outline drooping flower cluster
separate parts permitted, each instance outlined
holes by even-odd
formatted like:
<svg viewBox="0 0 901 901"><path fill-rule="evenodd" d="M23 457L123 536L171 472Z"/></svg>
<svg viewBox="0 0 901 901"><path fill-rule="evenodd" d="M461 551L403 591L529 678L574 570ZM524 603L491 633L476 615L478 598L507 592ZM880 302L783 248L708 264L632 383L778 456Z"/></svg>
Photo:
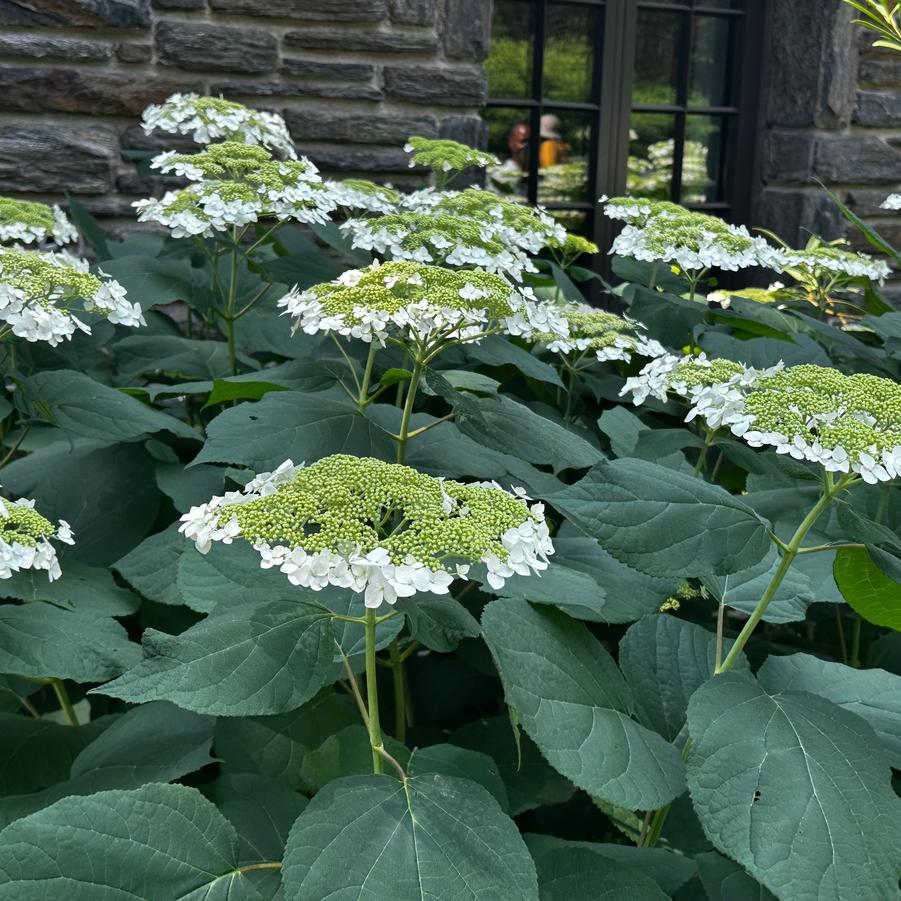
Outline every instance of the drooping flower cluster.
<svg viewBox="0 0 901 901"><path fill-rule="evenodd" d="M351 219L340 227L353 238L353 246L383 254L395 259L462 267L479 267L491 272L504 273L519 281L524 271L536 271L529 257L553 241L564 242L566 235L562 227L540 208L525 207L499 197L491 192L471 188L461 192L423 192L403 199L405 211L367 219Z"/></svg>
<svg viewBox="0 0 901 901"><path fill-rule="evenodd" d="M30 569L47 572L50 582L60 577L61 571L56 552L50 539L55 539L67 544L74 544L74 536L68 523L60 519L58 527L36 512L33 500L21 499L14 502L0 498L0 579L10 579L14 573Z"/></svg>
<svg viewBox="0 0 901 901"><path fill-rule="evenodd" d="M196 143L207 144L219 141L230 141L259 146L280 152L290 159L296 159L296 153L288 129L282 117L276 114L249 108L239 103L193 93L179 93L171 96L161 104L147 106L142 117L142 126L146 134L158 129L171 134L189 134Z"/></svg>
<svg viewBox="0 0 901 901"><path fill-rule="evenodd" d="M319 591L330 585L364 593L366 607L374 608L422 592L446 594L455 578L466 578L471 564L485 563L490 585L499 589L513 574L528 575L546 569L553 548L540 502L529 506L522 493L510 493L490 484L467 484L435 478L401 465L346 455L333 455L304 468L286 461L275 471L257 476L240 492L231 492L185 513L180 530L205 554L214 540L228 544L240 536L260 554L262 568L277 567L292 584Z"/></svg>
<svg viewBox="0 0 901 901"><path fill-rule="evenodd" d="M901 210L901 194L897 193L891 193L880 205L881 208L887 210L896 211Z"/></svg>
<svg viewBox="0 0 901 901"><path fill-rule="evenodd" d="M781 254L781 266L782 270L795 275L801 281L839 275L855 278L862 277L881 282L891 274L891 270L887 263L865 254L847 250L827 243L817 242L815 246L809 246L802 250L785 249Z"/></svg>
<svg viewBox="0 0 901 901"><path fill-rule="evenodd" d="M53 240L57 245L63 245L78 239L78 232L59 206L0 197L0 242L18 242L26 244Z"/></svg>
<svg viewBox="0 0 901 901"><path fill-rule="evenodd" d="M533 337L546 344L549 350L563 354L580 353L593 353L598 362L617 360L629 362L633 355L653 358L666 354L665 348L658 342L643 334L641 324L613 313L598 309L585 304L571 303L560 308L560 313L568 326L569 335L565 337L539 334Z"/></svg>
<svg viewBox="0 0 901 901"><path fill-rule="evenodd" d="M54 346L71 337L77 329L90 334L90 328L75 315L74 310L101 314L114 324L137 326L145 324L140 305L128 301L124 287L101 272L97 275L90 273L85 262L64 253L45 253L0 247L0 321L14 334L31 342L45 341Z"/></svg>
<svg viewBox="0 0 901 901"><path fill-rule="evenodd" d="M470 167L483 168L490 165L496 165L500 163L495 155L452 140L442 139L429 139L419 136L412 136L404 146L404 150L411 154L410 167L419 166L427 167L437 172L460 172Z"/></svg>
<svg viewBox="0 0 901 901"><path fill-rule="evenodd" d="M264 218L291 219L307 223L326 222L336 203L319 176L316 167L307 159L278 161L265 148L233 142L209 145L201 153L185 155L170 151L155 157L151 163L152 168L182 176L195 183L181 190L168 192L160 199L151 198L135 202L139 221L154 221L171 228L174 237L197 235L211 236L215 232L234 227L242 227Z"/></svg>
<svg viewBox="0 0 901 901"><path fill-rule="evenodd" d="M654 201L637 198L614 198L606 202L604 210L608 218L624 221L626 225L614 241L611 253L650 262L674 263L687 273L716 268L733 271L756 266L780 268L780 253L761 237L752 237L744 227L730 224L716 217L689 210L667 201Z"/></svg>
<svg viewBox="0 0 901 901"><path fill-rule="evenodd" d="M780 303L793 297L793 292L787 290L784 284L778 281L772 283L766 288L749 287L735 290L724 290L720 289L707 293L706 298L709 303L719 303L725 310L730 307L733 298L743 299L762 304Z"/></svg>
<svg viewBox="0 0 901 901"><path fill-rule="evenodd" d="M339 182L329 181L325 183L334 200L339 206L354 210L381 213L390 213L396 211L401 202L401 195L393 188L362 179L346 179Z"/></svg>
<svg viewBox="0 0 901 901"><path fill-rule="evenodd" d="M830 472L857 473L870 484L897 478L901 475L901 386L891 380L867 374L844 375L836 370L811 364L756 370L728 360L708 360L702 357L667 357L652 361L636 379L628 379L622 393L632 393L637 405L650 394L665 400L667 389L689 399L692 406L685 420L701 417L710 428L726 427L753 447L773 447L778 453L817 463Z"/></svg>
<svg viewBox="0 0 901 901"><path fill-rule="evenodd" d="M292 291L278 302L295 321L295 328L310 334L328 331L367 342L377 341L383 343L391 330L398 330L417 342L427 344L435 340L477 340L489 330L500 329L509 334L529 337L535 332L549 333L555 337L567 335L566 324L555 305L537 303L530 289L516 289L500 276L478 270L456 271L409 261L390 261L383 264L375 263L363 270L349 270L333 281L316 285L302 292Z"/></svg>

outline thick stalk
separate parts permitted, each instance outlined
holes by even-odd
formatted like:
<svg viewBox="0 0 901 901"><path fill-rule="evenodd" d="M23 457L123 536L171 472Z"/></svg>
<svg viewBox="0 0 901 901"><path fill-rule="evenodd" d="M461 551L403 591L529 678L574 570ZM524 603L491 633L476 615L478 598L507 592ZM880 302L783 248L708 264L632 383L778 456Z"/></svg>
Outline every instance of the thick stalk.
<svg viewBox="0 0 901 901"><path fill-rule="evenodd" d="M833 484L831 474L827 474L827 481L822 494L815 505L800 524L789 543L784 548L783 555L779 565L764 593L721 665L716 670L717 674L727 672L733 668L752 633L762 618L800 550L804 538L833 499L850 481L849 477L844 477L837 483Z"/></svg>
<svg viewBox="0 0 901 901"><path fill-rule="evenodd" d="M237 361L235 331L235 310L237 294L238 246L237 228L233 228L232 237L233 242L231 251L229 288L227 298L225 316L230 370L232 375L237 375Z"/></svg>
<svg viewBox="0 0 901 901"><path fill-rule="evenodd" d="M52 679L51 684L58 701L69 725L75 726L79 725L78 719L63 682L58 679Z"/></svg>
<svg viewBox="0 0 901 901"><path fill-rule="evenodd" d="M418 354L414 362L414 366L407 391L398 438L397 457L397 462L401 464L405 461L406 446L409 433L409 425L420 379L423 371L423 365Z"/></svg>
<svg viewBox="0 0 901 901"><path fill-rule="evenodd" d="M406 682L403 661L400 653L397 639L394 639L389 647L389 652L391 664L395 707L395 722L394 737L403 744L406 740L407 712Z"/></svg>
<svg viewBox="0 0 901 901"><path fill-rule="evenodd" d="M374 340L370 342L370 347L363 375L363 379L359 389L359 394L358 407L362 413L368 402L369 389L375 356L377 352L377 344Z"/></svg>
<svg viewBox="0 0 901 901"><path fill-rule="evenodd" d="M377 677L376 634L377 617L375 609L367 608L365 619L365 663L368 717L368 729L372 752L373 772L380 775L383 771L383 760L382 753L384 748L380 725Z"/></svg>

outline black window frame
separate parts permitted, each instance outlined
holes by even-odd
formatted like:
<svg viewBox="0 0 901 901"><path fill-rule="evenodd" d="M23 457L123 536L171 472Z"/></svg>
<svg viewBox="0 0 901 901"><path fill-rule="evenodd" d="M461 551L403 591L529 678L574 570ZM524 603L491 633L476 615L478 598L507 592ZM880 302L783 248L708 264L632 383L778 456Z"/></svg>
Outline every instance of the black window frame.
<svg viewBox="0 0 901 901"><path fill-rule="evenodd" d="M606 218L596 200L600 196L625 194L629 151L629 130L632 111L674 115L675 137L671 198L678 201L681 195L682 163L687 120L690 115L722 115L726 149L718 164L723 168L723 199L707 203L685 203L690 208L707 210L735 222L747 223L750 211L755 153L764 23L767 0L737 0L730 9L712 5L710 0L520 0L525 14L533 14L532 76L530 97L510 98L490 96L485 106L521 110L528 115L530 134L538 135L543 111L583 111L593 116L588 164L588 201L543 203L549 209L582 210L589 216L587 234L603 247L611 244L617 225ZM555 3L599 9L592 77L592 102L567 102L544 98L544 56L549 5ZM640 9L661 10L680 16L678 72L675 104L633 104L633 80ZM727 17L733 20L727 61L732 95L727 106L689 106L688 97L696 15ZM525 193L530 204L538 201L539 153L530 153Z"/></svg>

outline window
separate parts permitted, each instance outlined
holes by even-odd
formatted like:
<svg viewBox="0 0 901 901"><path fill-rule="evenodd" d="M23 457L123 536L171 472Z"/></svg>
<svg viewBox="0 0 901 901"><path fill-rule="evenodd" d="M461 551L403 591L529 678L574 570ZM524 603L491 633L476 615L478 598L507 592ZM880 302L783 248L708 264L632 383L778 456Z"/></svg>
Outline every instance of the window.
<svg viewBox="0 0 901 901"><path fill-rule="evenodd" d="M488 126L489 147L503 162L488 172L489 187L528 202L545 204L569 228L604 242L609 227L594 204L599 194L630 194L673 200L740 221L746 216L754 127L763 0L493 0L492 49L487 64L490 98L483 115Z"/></svg>

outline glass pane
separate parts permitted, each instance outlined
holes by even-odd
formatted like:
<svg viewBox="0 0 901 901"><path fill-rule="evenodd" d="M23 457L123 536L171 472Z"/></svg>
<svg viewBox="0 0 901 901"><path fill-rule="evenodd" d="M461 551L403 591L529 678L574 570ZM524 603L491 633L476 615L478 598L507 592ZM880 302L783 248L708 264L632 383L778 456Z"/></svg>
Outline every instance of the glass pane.
<svg viewBox="0 0 901 901"><path fill-rule="evenodd" d="M671 193L675 124L675 116L671 114L633 112L630 121L630 143L627 180L627 194L634 196L642 196L660 200L670 200Z"/></svg>
<svg viewBox="0 0 901 901"><path fill-rule="evenodd" d="M711 9L741 9L741 0L696 0L696 6L700 9L706 8Z"/></svg>
<svg viewBox="0 0 901 901"><path fill-rule="evenodd" d="M534 4L528 0L494 0L492 22L492 34L490 54L485 64L488 77L489 96L497 98L523 98L532 96L532 79L534 16Z"/></svg>
<svg viewBox="0 0 901 901"><path fill-rule="evenodd" d="M488 128L488 150L498 156L502 165L488 167L486 174L486 187L497 192L525 202L529 154L529 110L500 107L488 107L482 110L482 118Z"/></svg>
<svg viewBox="0 0 901 901"><path fill-rule="evenodd" d="M539 154L539 174L538 199L540 203L556 202L560 203L589 201L589 165L592 142L592 115L582 111L561 110L557 111L545 111L541 118L541 134Z"/></svg>
<svg viewBox="0 0 901 901"><path fill-rule="evenodd" d="M596 99L594 80L595 59L594 48L600 45L599 34L601 11L598 7L576 6L564 3L550 2L547 9L546 38L544 57L544 98L552 100L574 102L589 102Z"/></svg>
<svg viewBox="0 0 901 901"><path fill-rule="evenodd" d="M682 174L682 203L709 203L723 200L724 150L726 143L726 129L730 117L718 116L688 115L686 121L686 134L683 157Z"/></svg>
<svg viewBox="0 0 901 901"><path fill-rule="evenodd" d="M729 105L731 92L729 62L733 21L732 17L697 15L695 19L690 73L689 106L720 106Z"/></svg>
<svg viewBox="0 0 901 901"><path fill-rule="evenodd" d="M658 10L641 9L638 13L638 23L633 94L633 105L673 105L677 98L678 50L682 18L682 14Z"/></svg>

